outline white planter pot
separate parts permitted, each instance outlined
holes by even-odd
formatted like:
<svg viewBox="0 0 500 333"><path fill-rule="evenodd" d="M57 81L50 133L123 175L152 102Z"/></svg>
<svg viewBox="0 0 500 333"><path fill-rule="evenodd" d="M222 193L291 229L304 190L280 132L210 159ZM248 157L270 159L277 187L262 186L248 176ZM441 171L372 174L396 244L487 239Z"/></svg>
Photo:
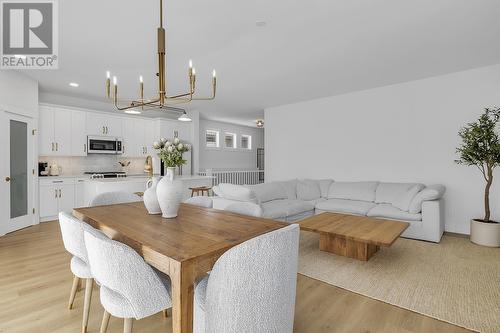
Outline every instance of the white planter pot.
<svg viewBox="0 0 500 333"><path fill-rule="evenodd" d="M487 223L475 220L471 220L471 229L470 240L474 243L480 245L491 247L500 247L500 223Z"/></svg>
<svg viewBox="0 0 500 333"><path fill-rule="evenodd" d="M167 218L173 218L177 217L177 213L183 196L183 185L181 181L175 179L175 168L167 168L167 175L160 180L157 187L156 191L158 200L162 213L162 217Z"/></svg>
<svg viewBox="0 0 500 333"><path fill-rule="evenodd" d="M150 215L151 214L161 214L162 212L158 201L157 194L157 185L161 178L162 177L153 177L147 181L146 185L146 189L144 193L143 198L144 204Z"/></svg>

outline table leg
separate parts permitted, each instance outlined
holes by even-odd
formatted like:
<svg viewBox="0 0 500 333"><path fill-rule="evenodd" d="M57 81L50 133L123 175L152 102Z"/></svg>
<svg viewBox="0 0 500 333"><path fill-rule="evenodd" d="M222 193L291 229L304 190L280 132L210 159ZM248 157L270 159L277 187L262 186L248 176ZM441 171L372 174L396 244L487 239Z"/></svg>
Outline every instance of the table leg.
<svg viewBox="0 0 500 333"><path fill-rule="evenodd" d="M194 285L195 279L193 267L191 264L187 263L171 262L170 267L170 275L172 286L172 313L173 333L192 333L193 329L193 314L194 292Z"/></svg>
<svg viewBox="0 0 500 333"><path fill-rule="evenodd" d="M330 252L335 254L344 256L364 261L368 260L379 250L379 246L374 245L356 241L333 235L327 234L320 234L320 250Z"/></svg>

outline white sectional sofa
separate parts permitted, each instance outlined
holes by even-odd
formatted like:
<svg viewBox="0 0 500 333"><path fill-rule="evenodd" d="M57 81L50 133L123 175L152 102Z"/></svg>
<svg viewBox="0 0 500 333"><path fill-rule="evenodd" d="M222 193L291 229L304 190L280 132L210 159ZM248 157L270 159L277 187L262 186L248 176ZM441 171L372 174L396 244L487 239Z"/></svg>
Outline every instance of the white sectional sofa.
<svg viewBox="0 0 500 333"><path fill-rule="evenodd" d="M416 183L388 183L371 181L367 182L337 182L329 179L319 180L295 180L275 182L248 186L225 184L220 184L214 188L215 195L212 206L216 209L224 209L239 202L251 203L261 210L263 217L289 222L294 222L315 214L326 212L334 212L379 218L406 221L410 223L410 227L403 233L403 237L411 238L435 242L439 242L444 231L443 204L442 197L445 191L444 186L440 185L427 186Z"/></svg>

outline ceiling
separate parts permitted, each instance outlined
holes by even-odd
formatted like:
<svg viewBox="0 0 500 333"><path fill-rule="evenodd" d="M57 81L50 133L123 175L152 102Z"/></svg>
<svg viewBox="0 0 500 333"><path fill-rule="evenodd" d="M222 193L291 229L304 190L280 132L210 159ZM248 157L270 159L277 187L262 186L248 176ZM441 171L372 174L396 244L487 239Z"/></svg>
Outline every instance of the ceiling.
<svg viewBox="0 0 500 333"><path fill-rule="evenodd" d="M408 81L473 68L500 63L500 19L500 0L262 0L164 0L167 35L167 87L170 95L187 90L187 67L189 59L193 59L197 73L197 89L200 94L210 94L211 68L218 69L218 97L214 102L198 102L186 105L188 109L198 109L204 118L251 125L255 119L263 116L263 110L267 107ZM156 46L159 0L125 1L121 0L60 0L60 34L59 71L24 71L40 81L41 101L83 107L113 110L103 97L105 90L105 70L117 75L122 96L137 97L138 76L143 74L147 91L151 97L155 95ZM68 82L79 82L79 88L69 87ZM256 21L266 21L265 27L257 27Z"/></svg>

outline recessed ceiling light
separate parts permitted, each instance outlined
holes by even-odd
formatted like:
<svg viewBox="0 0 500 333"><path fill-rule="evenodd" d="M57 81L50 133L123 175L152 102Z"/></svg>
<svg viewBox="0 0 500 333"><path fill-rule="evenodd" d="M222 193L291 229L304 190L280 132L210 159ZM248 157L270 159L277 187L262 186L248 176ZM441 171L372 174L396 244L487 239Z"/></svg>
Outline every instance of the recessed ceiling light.
<svg viewBox="0 0 500 333"><path fill-rule="evenodd" d="M72 87L79 87L79 84L74 82L72 82L68 84Z"/></svg>
<svg viewBox="0 0 500 333"><path fill-rule="evenodd" d="M266 24L266 21L256 21L256 23L255 23L257 27L262 27L266 26L267 22Z"/></svg>
<svg viewBox="0 0 500 333"><path fill-rule="evenodd" d="M141 114L141 111L135 110L127 110L123 112L126 112L124 113L131 114Z"/></svg>

